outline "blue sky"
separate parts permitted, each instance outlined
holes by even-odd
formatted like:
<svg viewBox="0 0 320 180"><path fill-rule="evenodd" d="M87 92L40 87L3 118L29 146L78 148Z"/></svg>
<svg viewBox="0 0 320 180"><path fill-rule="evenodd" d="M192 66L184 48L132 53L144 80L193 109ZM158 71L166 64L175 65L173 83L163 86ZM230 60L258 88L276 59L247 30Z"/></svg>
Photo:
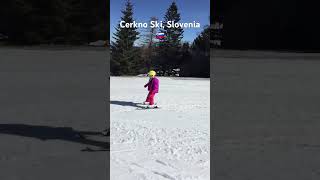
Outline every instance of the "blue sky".
<svg viewBox="0 0 320 180"><path fill-rule="evenodd" d="M197 35L202 31L204 26L209 25L210 19L209 21L210 15L210 0L175 0L177 4L178 8L181 18L180 22L191 22L195 21L201 23L201 28L184 28L184 36L183 41L187 41L192 42ZM173 0L131 0L134 10L134 14L133 14L135 22L149 22L150 17L154 16L158 18L158 21L162 21L167 10L173 1ZM110 34L112 38L114 31L115 33L115 28L118 24L121 16L122 16L121 10L124 9L126 0L110 0L110 27L111 29Z"/></svg>

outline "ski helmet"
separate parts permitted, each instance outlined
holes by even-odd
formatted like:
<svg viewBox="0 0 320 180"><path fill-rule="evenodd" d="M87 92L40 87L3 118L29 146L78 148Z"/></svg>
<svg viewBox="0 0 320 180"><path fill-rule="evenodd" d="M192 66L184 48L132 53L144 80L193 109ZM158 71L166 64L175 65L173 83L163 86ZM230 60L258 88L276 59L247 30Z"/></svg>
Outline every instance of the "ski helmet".
<svg viewBox="0 0 320 180"><path fill-rule="evenodd" d="M150 72L149 70L148 76L150 77L154 77L156 74L156 72L152 70Z"/></svg>

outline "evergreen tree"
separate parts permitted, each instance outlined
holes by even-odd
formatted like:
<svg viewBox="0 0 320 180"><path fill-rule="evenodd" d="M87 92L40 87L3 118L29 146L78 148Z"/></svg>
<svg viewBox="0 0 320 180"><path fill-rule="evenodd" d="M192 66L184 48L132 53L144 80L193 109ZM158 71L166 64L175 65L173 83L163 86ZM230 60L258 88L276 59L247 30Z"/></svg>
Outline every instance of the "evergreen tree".
<svg viewBox="0 0 320 180"><path fill-rule="evenodd" d="M191 50L190 51L186 51L186 46L185 44L185 48L182 48L184 53L183 52L183 57L184 61L181 69L181 76L202 77L210 77L210 31L209 27L206 27L197 37L192 44Z"/></svg>
<svg viewBox="0 0 320 180"><path fill-rule="evenodd" d="M123 75L134 74L136 70L139 63L136 61L140 58L138 58L138 52L137 48L134 47L134 43L138 38L139 32L138 34L137 28L131 27L133 28L121 28L119 23L116 29L116 31L114 35L115 42L112 42L111 47L111 71L112 75ZM126 2L125 9L122 11L123 15L120 20L127 22L125 23L132 23L133 21L133 6L129 0Z"/></svg>
<svg viewBox="0 0 320 180"><path fill-rule="evenodd" d="M0 6L0 33L8 36L8 43L15 44L63 44L67 43L78 44L86 44L93 41L100 40L107 40L109 28L107 27L108 21L108 16L107 9L109 5L109 0L104 1L98 0L48 0L44 1L30 0L12 0L2 2Z"/></svg>
<svg viewBox="0 0 320 180"><path fill-rule="evenodd" d="M199 51L206 54L207 56L209 52L210 54L210 27L205 27L203 31L197 36L192 45L193 50L198 51Z"/></svg>
<svg viewBox="0 0 320 180"><path fill-rule="evenodd" d="M180 27L168 27L167 21L168 22L170 21L176 23L180 21L180 13L178 13L178 8L175 2L172 2L165 15L163 23L164 27L161 31L166 34L164 35L166 36L165 40L160 43L159 44L159 56L157 59L156 66L163 71L164 71L164 75L171 75L172 69L178 67L180 63L181 57L181 41L183 37L183 29Z"/></svg>
<svg viewBox="0 0 320 180"><path fill-rule="evenodd" d="M90 26L89 30L89 39L92 43L92 41L101 40L109 40L109 33L106 32L110 29L109 24L110 18L108 17L109 13L109 9L110 3L109 1L102 0L104 1L98 0L90 0L89 5L90 3L90 13L91 21L93 21L92 26Z"/></svg>
<svg viewBox="0 0 320 180"><path fill-rule="evenodd" d="M168 26L167 22L171 21L172 22L177 23L181 20L180 13L178 13L178 8L175 2L172 2L165 15L164 20L164 29L161 31L165 33L166 37L166 38L164 42L167 48L174 48L178 49L180 47L181 41L183 37L183 29L180 27L168 27Z"/></svg>

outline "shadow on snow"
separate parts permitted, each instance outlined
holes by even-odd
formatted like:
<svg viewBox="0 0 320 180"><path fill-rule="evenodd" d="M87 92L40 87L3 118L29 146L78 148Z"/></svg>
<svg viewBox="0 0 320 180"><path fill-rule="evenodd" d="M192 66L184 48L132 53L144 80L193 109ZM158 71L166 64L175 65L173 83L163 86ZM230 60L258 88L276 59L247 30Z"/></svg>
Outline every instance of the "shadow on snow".
<svg viewBox="0 0 320 180"><path fill-rule="evenodd" d="M0 124L0 134L6 134L27 137L39 139L44 141L49 140L60 140L78 143L81 144L93 146L107 150L110 146L109 143L105 142L88 139L87 139L83 136L88 135L101 135L101 133L99 132L85 131L77 131L70 127L57 127L41 126L21 124Z"/></svg>
<svg viewBox="0 0 320 180"><path fill-rule="evenodd" d="M110 101L111 105L112 104L123 106L126 106L139 107L138 105L142 103L138 103L123 101Z"/></svg>

